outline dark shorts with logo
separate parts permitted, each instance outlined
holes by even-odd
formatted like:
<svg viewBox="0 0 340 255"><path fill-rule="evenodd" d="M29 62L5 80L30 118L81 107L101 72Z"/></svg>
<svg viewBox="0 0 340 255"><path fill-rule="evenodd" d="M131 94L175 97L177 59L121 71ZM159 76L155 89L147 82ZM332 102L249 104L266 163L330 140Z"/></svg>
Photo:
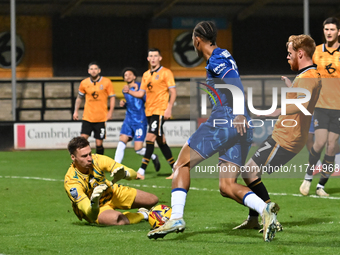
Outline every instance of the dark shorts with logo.
<svg viewBox="0 0 340 255"><path fill-rule="evenodd" d="M285 149L280 146L270 135L259 147L255 153L252 157L252 159L260 168L261 169L264 167L276 167L283 166L293 158L296 154ZM273 172L274 171L265 171L269 173L269 174Z"/></svg>
<svg viewBox="0 0 340 255"><path fill-rule="evenodd" d="M165 123L164 116L158 115L152 115L147 117L149 127L148 132L149 133L155 134L157 136L161 136L164 134L163 127L164 121Z"/></svg>
<svg viewBox="0 0 340 255"><path fill-rule="evenodd" d="M106 133L105 122L92 123L87 121L84 121L83 119L82 123L81 134L85 134L89 136L91 136L92 130L94 133L94 138L97 139L102 140L106 138Z"/></svg>
<svg viewBox="0 0 340 255"><path fill-rule="evenodd" d="M329 109L321 108L315 108L314 115L314 128L315 130L322 129L326 129L330 132L337 133L335 134L340 134L340 110Z"/></svg>

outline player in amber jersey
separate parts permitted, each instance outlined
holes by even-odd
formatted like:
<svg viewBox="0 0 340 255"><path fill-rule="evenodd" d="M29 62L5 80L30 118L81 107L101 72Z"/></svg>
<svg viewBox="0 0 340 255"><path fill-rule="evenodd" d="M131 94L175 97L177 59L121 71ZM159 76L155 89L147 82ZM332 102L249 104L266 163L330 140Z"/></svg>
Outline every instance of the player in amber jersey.
<svg viewBox="0 0 340 255"><path fill-rule="evenodd" d="M78 113L81 102L85 97L85 102L82 123L81 135L87 139L91 134L93 130L94 136L96 140L96 154L104 154L103 140L106 136L106 131L105 124L107 120L112 119L115 101L115 93L110 79L100 76L101 69L97 63L91 62L88 67L88 72L91 76L85 79L80 83L78 95L75 104L75 108L73 116L73 120L78 120ZM108 98L110 102L110 108L108 111Z"/></svg>
<svg viewBox="0 0 340 255"><path fill-rule="evenodd" d="M64 183L65 190L68 196L71 201L74 212L80 220L84 219L91 223L96 223L106 225L123 225L137 223L144 219L148 220L148 210L158 202L158 198L153 194L118 184L116 183L122 179L132 180L136 178L136 172L106 156L97 154L92 154L88 141L83 137L75 137L69 142L68 147L69 152L73 161L65 176ZM130 209L144 207L136 213L126 212L122 213L114 209ZM112 181L106 180L105 172L111 172Z"/></svg>
<svg viewBox="0 0 340 255"><path fill-rule="evenodd" d="M166 142L166 139L163 130L163 125L165 121L171 117L172 112L172 108L176 98L176 93L174 77L171 71L160 64L162 57L159 49L153 48L148 50L148 55L147 59L150 64L150 69L143 74L141 87L139 91L133 91L127 86L124 87L123 92L131 95L135 97L142 98L146 93L145 113L147 117L149 127L146 137L146 151L142 160L141 166L137 172L137 179L145 179L145 171L147 167L154 150L154 143L156 140L159 147L172 169L175 162L170 149ZM173 178L171 176L167 178Z"/></svg>
<svg viewBox="0 0 340 255"><path fill-rule="evenodd" d="M322 88L320 97L317 103L314 116L315 141L309 153L309 165L303 182L300 187L300 193L304 195L308 195L313 177L313 172L317 163L320 158L322 151L327 142L326 150L322 164L322 170L320 179L317 185L316 194L320 196L330 196L324 190L325 185L335 168L340 168L334 164L335 160L335 155L339 148L338 143L340 132L340 46L339 42L340 30L340 24L338 19L332 17L326 19L323 24L323 30L326 43L317 46L312 59L317 66L322 78Z"/></svg>
<svg viewBox="0 0 340 255"><path fill-rule="evenodd" d="M307 112L303 112L297 105L293 104L286 105L286 115L281 115L281 109L275 110L270 116L274 117L279 116L274 128L273 132L259 147L255 153L245 166L246 171L243 172L242 176L247 186L264 201L269 202L270 198L268 193L260 177L264 171L272 174L271 170L284 165L302 150L306 143L312 116L321 90L321 77L317 70L317 66L313 64L312 57L315 50L315 42L309 35L300 35L296 36L290 36L287 43L288 61L293 71L299 71L292 84L291 88L302 88L309 91L311 96L309 100L301 104ZM248 217L245 221L233 229L239 229L260 228L258 221L258 213L250 209ZM302 92L287 93L287 99L301 99L306 97L306 94ZM277 229L282 231L282 226L277 222Z"/></svg>

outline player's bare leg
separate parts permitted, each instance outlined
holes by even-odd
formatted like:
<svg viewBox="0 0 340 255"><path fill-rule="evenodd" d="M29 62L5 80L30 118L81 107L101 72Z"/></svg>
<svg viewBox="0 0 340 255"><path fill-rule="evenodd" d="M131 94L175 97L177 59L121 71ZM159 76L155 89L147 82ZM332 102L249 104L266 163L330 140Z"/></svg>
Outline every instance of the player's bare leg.
<svg viewBox="0 0 340 255"><path fill-rule="evenodd" d="M137 191L136 197L131 207L132 208L137 208L144 207L148 209L151 209L154 205L158 203L158 197L155 195L151 193L140 190L137 190Z"/></svg>
<svg viewBox="0 0 340 255"><path fill-rule="evenodd" d="M88 139L89 135L86 134L82 134L80 135L86 139Z"/></svg>
<svg viewBox="0 0 340 255"><path fill-rule="evenodd" d="M123 214L121 212L110 209L103 212L98 215L98 224L106 225L110 226L111 225L126 225L130 224L130 222L127 217Z"/></svg>
<svg viewBox="0 0 340 255"><path fill-rule="evenodd" d="M141 190L137 190L137 193L134 201L132 205L131 204L131 209L136 208L140 208L140 210L136 213L125 212L123 213L110 209L99 213L98 218L98 223L105 225L123 225L134 224L139 222L144 219L144 220L148 220L148 210L153 206L158 203L158 197L155 195Z"/></svg>
<svg viewBox="0 0 340 255"><path fill-rule="evenodd" d="M242 204L243 197L249 192L251 191L250 189L243 185L238 184L236 181L239 174L239 166L234 164L230 162L225 162L221 163L221 169L233 169L227 172L220 172L219 186L220 190L220 194L224 197L228 197L232 199L241 204ZM235 172L234 169L238 169Z"/></svg>

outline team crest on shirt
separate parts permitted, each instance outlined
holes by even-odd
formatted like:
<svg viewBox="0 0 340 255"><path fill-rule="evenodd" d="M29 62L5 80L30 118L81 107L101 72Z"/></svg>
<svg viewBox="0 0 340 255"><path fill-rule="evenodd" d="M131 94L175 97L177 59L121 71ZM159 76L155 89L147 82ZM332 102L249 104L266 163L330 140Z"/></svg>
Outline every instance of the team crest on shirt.
<svg viewBox="0 0 340 255"><path fill-rule="evenodd" d="M98 94L95 90L91 95L92 95L93 99L97 99L99 95Z"/></svg>
<svg viewBox="0 0 340 255"><path fill-rule="evenodd" d="M79 196L76 188L71 188L70 191L71 196L76 200L80 198Z"/></svg>
<svg viewBox="0 0 340 255"><path fill-rule="evenodd" d="M100 85L100 90L103 90L104 89L103 85Z"/></svg>
<svg viewBox="0 0 340 255"><path fill-rule="evenodd" d="M159 75L156 75L155 80L158 80L159 79Z"/></svg>
<svg viewBox="0 0 340 255"><path fill-rule="evenodd" d="M148 90L152 90L153 86L151 85L151 81L147 86Z"/></svg>
<svg viewBox="0 0 340 255"><path fill-rule="evenodd" d="M332 63L330 63L330 64L325 66L325 68L329 74L333 74L336 70L333 66L332 68Z"/></svg>

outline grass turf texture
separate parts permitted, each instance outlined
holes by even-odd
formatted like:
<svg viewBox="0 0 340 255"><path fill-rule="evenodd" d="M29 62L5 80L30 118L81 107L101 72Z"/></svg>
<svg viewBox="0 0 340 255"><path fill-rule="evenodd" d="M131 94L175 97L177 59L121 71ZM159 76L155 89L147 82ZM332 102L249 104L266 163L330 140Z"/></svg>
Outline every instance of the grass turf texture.
<svg viewBox="0 0 340 255"><path fill-rule="evenodd" d="M1 200L0 215L0 254L274 254L340 254L339 234L340 220L338 214L340 200L340 180L334 177L327 183L326 190L334 199L295 196L301 183L302 178L268 178L266 174L263 179L271 195L271 199L279 204L281 208L278 218L285 230L277 234L273 242L265 243L257 230L232 230L233 227L241 223L246 218L248 209L232 200L224 198L218 193L218 178L192 178L191 183L192 190L188 193L185 217L187 228L183 234L169 234L163 239L149 240L146 235L150 228L148 221L133 225L108 227L95 226L79 221L73 212L68 198L64 190L62 181L71 161L67 150L52 150L48 151L28 151L0 152L0 196ZM171 170L157 148L156 151L160 156L162 167L159 173L155 173L152 162L148 168L145 181L123 181L120 182L156 194L162 204L170 205L171 180L165 180ZM127 149L123 163L135 169L139 167L142 158L131 149ZM307 161L308 152L304 150L288 164L300 165ZM313 179L310 195L314 194L319 175ZM114 149L106 149L104 153L113 157ZM180 148L172 148L173 153L176 158ZM250 156L256 149L252 148Z"/></svg>

